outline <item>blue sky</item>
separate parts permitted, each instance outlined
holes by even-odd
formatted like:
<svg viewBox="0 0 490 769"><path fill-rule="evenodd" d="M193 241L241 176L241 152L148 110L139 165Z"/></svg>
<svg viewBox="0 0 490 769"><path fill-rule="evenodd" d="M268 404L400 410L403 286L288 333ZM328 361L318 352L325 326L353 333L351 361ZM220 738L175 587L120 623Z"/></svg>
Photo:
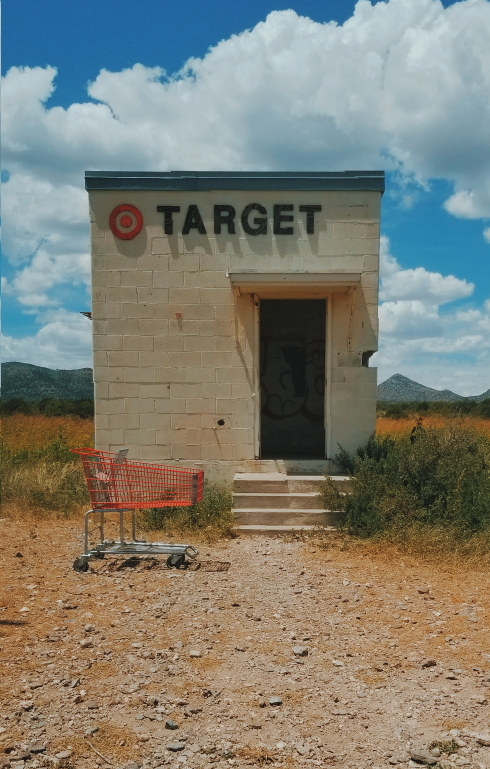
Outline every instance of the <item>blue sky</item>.
<svg viewBox="0 0 490 769"><path fill-rule="evenodd" d="M91 365L90 324L78 312L89 308L89 250L86 196L82 186L84 169L308 170L387 169L387 187L382 206L382 278L380 312L380 351L372 360L379 368L379 382L397 371L435 388L449 388L466 395L483 392L490 384L490 0L465 0L455 3L434 0L340 1L271 2L250 0L246 3L150 0L67 3L63 0L3 0L3 214L4 218L3 301L3 360L20 360L58 369Z"/></svg>

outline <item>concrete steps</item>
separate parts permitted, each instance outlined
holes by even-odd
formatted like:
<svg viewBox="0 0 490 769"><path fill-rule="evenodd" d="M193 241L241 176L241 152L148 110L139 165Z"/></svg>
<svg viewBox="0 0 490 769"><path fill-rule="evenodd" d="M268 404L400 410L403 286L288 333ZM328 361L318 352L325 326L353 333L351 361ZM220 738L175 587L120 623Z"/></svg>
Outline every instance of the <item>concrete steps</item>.
<svg viewBox="0 0 490 769"><path fill-rule="evenodd" d="M238 530L243 533L270 533L281 534L302 530L311 530L318 526L335 527L340 519L341 513L323 508L321 490L325 479L324 475L302 475L279 473L237 473L234 478L233 495L233 511ZM350 480L348 476L331 476L342 493L350 493Z"/></svg>

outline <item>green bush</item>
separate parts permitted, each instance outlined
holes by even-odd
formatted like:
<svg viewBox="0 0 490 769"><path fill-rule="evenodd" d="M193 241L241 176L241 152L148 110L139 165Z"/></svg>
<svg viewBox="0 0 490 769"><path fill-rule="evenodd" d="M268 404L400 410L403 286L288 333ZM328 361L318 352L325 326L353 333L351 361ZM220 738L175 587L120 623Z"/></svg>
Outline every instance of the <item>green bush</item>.
<svg viewBox="0 0 490 769"><path fill-rule="evenodd" d="M139 524L142 529L151 530L180 531L187 531L204 534L209 537L227 536L231 535L234 524L234 520L232 512L232 492L230 488L214 484L205 483L202 500L194 506L186 507L176 507L154 508L140 511Z"/></svg>
<svg viewBox="0 0 490 769"><path fill-rule="evenodd" d="M479 401L469 399L460 401L436 401L392 402L378 401L377 406L377 415L390 418L397 419L410 418L420 416L440 415L448 418L452 418L460 416L471 416L477 418L490 419L490 399Z"/></svg>
<svg viewBox="0 0 490 769"><path fill-rule="evenodd" d="M28 415L61 416L71 415L86 419L90 419L94 417L94 400L80 399L76 400L53 398L45 398L39 401L30 401L17 397L0 400L0 414L7 416L20 413Z"/></svg>
<svg viewBox="0 0 490 769"><path fill-rule="evenodd" d="M415 435L398 438L372 438L364 449L360 450L354 459L343 450L336 460L354 475L354 491L345 501L345 515L342 526L350 534L369 537L393 527L401 528L415 523L429 527L443 525L456 529L464 536L490 529L490 441L467 426L455 423L440 429L419 429Z"/></svg>

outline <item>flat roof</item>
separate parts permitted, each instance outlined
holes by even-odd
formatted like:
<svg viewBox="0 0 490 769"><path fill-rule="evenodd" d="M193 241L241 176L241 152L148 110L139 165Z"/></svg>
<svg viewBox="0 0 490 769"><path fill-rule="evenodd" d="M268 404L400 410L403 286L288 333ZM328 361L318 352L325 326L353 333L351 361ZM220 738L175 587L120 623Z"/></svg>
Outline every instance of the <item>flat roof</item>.
<svg viewBox="0 0 490 769"><path fill-rule="evenodd" d="M385 188L385 171L303 172L236 172L176 171L162 172L86 171L85 176L85 186L88 191L99 190L142 190L172 191L247 190L312 190L378 191L382 194Z"/></svg>

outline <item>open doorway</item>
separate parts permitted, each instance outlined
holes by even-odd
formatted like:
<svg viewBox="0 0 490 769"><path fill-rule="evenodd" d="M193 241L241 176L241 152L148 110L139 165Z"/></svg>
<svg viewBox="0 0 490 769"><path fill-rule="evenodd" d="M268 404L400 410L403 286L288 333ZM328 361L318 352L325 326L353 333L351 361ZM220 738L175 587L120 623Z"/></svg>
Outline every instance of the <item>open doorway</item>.
<svg viewBox="0 0 490 769"><path fill-rule="evenodd" d="M260 441L262 458L278 459L293 458L317 459L325 457L325 422L324 413L326 299L262 299L260 303L260 366L261 412Z"/></svg>

